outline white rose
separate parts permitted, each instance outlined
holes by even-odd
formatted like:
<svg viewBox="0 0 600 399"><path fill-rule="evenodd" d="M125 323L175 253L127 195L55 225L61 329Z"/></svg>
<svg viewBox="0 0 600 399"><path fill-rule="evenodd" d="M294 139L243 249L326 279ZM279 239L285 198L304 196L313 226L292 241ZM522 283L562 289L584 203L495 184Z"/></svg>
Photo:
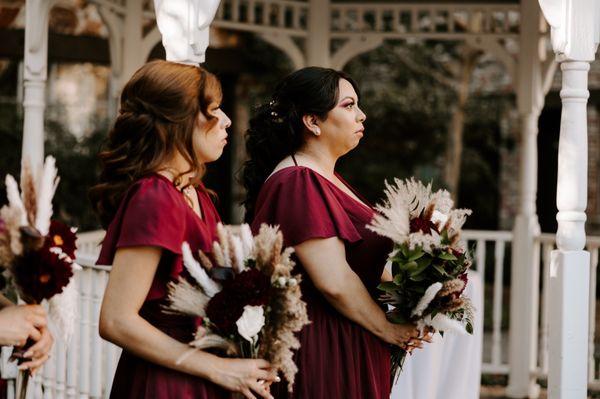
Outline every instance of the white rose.
<svg viewBox="0 0 600 399"><path fill-rule="evenodd" d="M436 210L434 210L434 211L431 218L431 222L435 224L441 228L445 225L448 219L448 216Z"/></svg>
<svg viewBox="0 0 600 399"><path fill-rule="evenodd" d="M261 330L265 323L264 310L262 306L255 306L245 305L243 314L236 322L238 333L245 339L251 343L255 342L256 337Z"/></svg>

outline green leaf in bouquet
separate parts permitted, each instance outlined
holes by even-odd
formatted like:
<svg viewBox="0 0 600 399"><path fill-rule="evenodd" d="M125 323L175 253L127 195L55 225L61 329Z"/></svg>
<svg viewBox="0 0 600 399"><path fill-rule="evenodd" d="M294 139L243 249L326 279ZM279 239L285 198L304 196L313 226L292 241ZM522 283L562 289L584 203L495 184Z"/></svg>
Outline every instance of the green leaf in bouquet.
<svg viewBox="0 0 600 399"><path fill-rule="evenodd" d="M421 273L413 274L415 273L411 274L409 278L411 281L418 282L425 280L427 277L425 274Z"/></svg>
<svg viewBox="0 0 600 399"><path fill-rule="evenodd" d="M397 253L400 254L405 258L408 258L409 254L409 250L408 245L404 244L403 244L399 246L400 251Z"/></svg>
<svg viewBox="0 0 600 399"><path fill-rule="evenodd" d="M415 250L411 251L410 252L408 256L408 261L415 261L423 257L425 254L421 247L417 247Z"/></svg>
<svg viewBox="0 0 600 399"><path fill-rule="evenodd" d="M438 255L438 258L449 261L455 261L459 259L454 255L450 253L444 252L443 252Z"/></svg>
<svg viewBox="0 0 600 399"><path fill-rule="evenodd" d="M396 291L398 287L397 286L394 282L388 282L383 282L379 284L377 288L382 291L387 292L392 292Z"/></svg>
<svg viewBox="0 0 600 399"><path fill-rule="evenodd" d="M417 268L418 266L417 262L413 261L410 261L401 265L400 264L400 269L407 272L411 272Z"/></svg>
<svg viewBox="0 0 600 399"><path fill-rule="evenodd" d="M417 267L411 273L411 277L420 274L424 272L431 263L432 261L433 260L429 257L423 257L417 260Z"/></svg>
<svg viewBox="0 0 600 399"><path fill-rule="evenodd" d="M392 274L393 275L395 276L396 275L400 272L399 265L397 261L392 260L391 268Z"/></svg>
<svg viewBox="0 0 600 399"><path fill-rule="evenodd" d="M472 335L474 330L472 325L471 322L468 322L466 325L466 331L470 334Z"/></svg>
<svg viewBox="0 0 600 399"><path fill-rule="evenodd" d="M400 285L404 282L405 278L403 273L399 273L394 275L393 281L396 285Z"/></svg>
<svg viewBox="0 0 600 399"><path fill-rule="evenodd" d="M448 276L448 274L441 265L435 264L433 264L433 266L437 272L438 271L442 276Z"/></svg>

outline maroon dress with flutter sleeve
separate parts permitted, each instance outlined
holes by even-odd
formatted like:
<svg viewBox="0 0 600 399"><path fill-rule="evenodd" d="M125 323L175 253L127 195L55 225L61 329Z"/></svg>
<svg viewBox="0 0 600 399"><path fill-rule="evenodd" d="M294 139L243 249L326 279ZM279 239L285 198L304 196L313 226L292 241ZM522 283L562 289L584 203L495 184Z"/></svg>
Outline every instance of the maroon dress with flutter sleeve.
<svg viewBox="0 0 600 399"><path fill-rule="evenodd" d="M374 298L378 296L376 288L380 281L388 254L392 247L390 241L375 234L365 227L373 217L374 210L357 201L324 177L307 167L291 166L278 171L268 178L261 189L257 200L252 228L256 232L262 223L280 226L286 246L294 246L313 238L339 237L344 242L347 262ZM308 308L308 315L311 322L298 334L301 346L294 358L299 369L294 386L294 394L288 394L286 387L279 384L272 387L272 392L276 398L321 399L388 399L390 394L390 352L387 344L367 330L339 313L315 287L297 258L297 270L303 274L302 293Z"/></svg>
<svg viewBox="0 0 600 399"><path fill-rule="evenodd" d="M188 206L183 196L165 176L154 174L136 181L125 195L116 214L107 231L97 265L112 265L117 248L148 246L162 248L162 255L150 289L139 313L148 322L173 338L186 343L192 340L196 325L196 318L166 313L164 309L167 293L167 283L188 273L184 271L181 248L183 242L187 240L193 252L200 249L209 253L216 238L216 227L220 218L208 194L203 189L197 190L202 215L202 219ZM114 378L110 398L204 399L230 398L230 393L206 380L152 363L123 350Z"/></svg>

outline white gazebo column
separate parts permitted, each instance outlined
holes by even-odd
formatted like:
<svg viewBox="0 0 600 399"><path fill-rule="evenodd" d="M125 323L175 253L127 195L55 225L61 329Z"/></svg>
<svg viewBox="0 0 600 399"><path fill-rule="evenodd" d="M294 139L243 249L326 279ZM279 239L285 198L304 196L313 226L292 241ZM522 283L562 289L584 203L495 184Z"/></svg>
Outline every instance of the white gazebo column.
<svg viewBox="0 0 600 399"><path fill-rule="evenodd" d="M557 250L553 251L550 271L551 309L549 324L549 334L550 344L548 386L550 399L587 399L587 363L590 256L584 249L586 242L585 226L587 199L587 111L589 63L595 59L595 54L600 38L600 3L596 0L539 0L545 16L552 29L552 44L562 71L562 88L560 93L563 107L561 117L558 164L557 199L558 215Z"/></svg>
<svg viewBox="0 0 600 399"><path fill-rule="evenodd" d="M47 70L48 22L50 9L55 2L52 0L30 0L25 2L26 12L24 57L24 96L23 103L24 117L23 132L22 161L28 160L34 168L42 165L44 154L44 117Z"/></svg>
<svg viewBox="0 0 600 399"><path fill-rule="evenodd" d="M330 37L331 25L331 4L330 0L309 0L309 5L308 28L306 43L306 65L311 66L330 67L331 63Z"/></svg>
<svg viewBox="0 0 600 399"><path fill-rule="evenodd" d="M538 4L532 1L524 0L521 5L520 45L517 74L517 103L520 119L521 130L520 153L519 210L515 220L512 255L509 339L509 378L506 396L513 398L535 398L539 396L539 387L536 382L534 372L536 365L538 343L537 330L538 320L539 248L534 240L540 233L536 207L538 162L537 146L538 120L544 101L542 65L538 49L540 37L539 21L541 16Z"/></svg>

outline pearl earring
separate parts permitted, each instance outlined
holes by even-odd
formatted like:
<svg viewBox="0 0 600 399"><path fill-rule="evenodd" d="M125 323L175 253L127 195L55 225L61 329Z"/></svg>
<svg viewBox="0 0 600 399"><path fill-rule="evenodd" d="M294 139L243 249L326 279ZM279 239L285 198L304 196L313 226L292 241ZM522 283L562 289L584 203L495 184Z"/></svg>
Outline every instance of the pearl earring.
<svg viewBox="0 0 600 399"><path fill-rule="evenodd" d="M315 136L319 136L321 133L320 129L319 128L315 128L315 130L313 132Z"/></svg>

